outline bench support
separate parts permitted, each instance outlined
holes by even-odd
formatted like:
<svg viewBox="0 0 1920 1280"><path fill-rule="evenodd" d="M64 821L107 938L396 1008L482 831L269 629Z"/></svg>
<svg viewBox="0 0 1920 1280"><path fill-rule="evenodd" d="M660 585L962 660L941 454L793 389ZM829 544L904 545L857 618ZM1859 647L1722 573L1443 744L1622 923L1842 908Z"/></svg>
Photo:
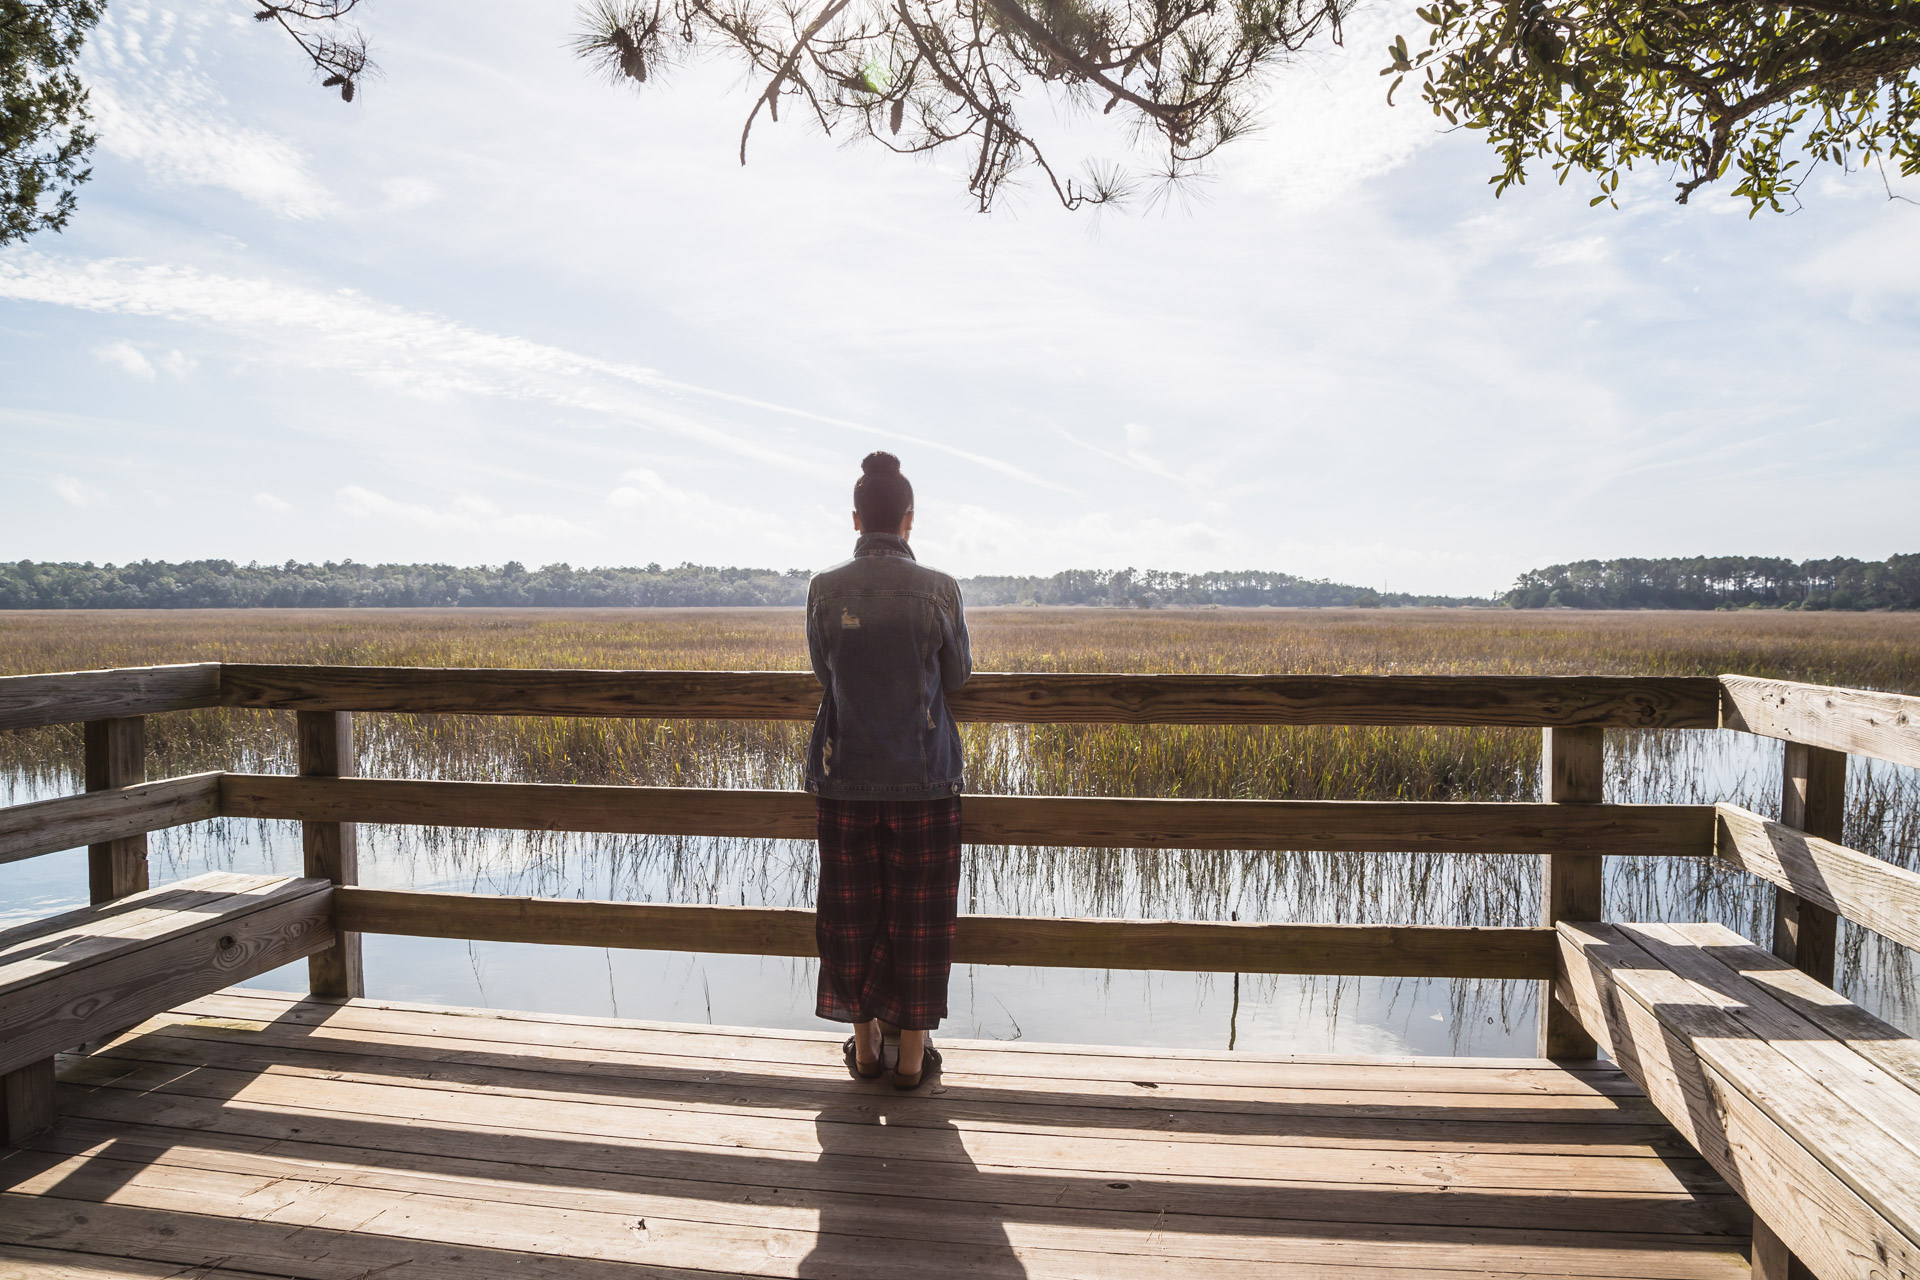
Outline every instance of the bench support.
<svg viewBox="0 0 1920 1280"><path fill-rule="evenodd" d="M1599 727L1545 728L1542 747L1542 798L1548 802L1596 804L1602 801L1604 770L1603 730ZM1561 920L1597 920L1602 918L1602 856L1587 854L1550 854L1542 858L1542 924L1551 927ZM1559 1059L1591 1059L1597 1056L1597 1042L1555 995L1552 982L1543 982L1539 993L1538 1056Z"/></svg>
<svg viewBox="0 0 1920 1280"><path fill-rule="evenodd" d="M1792 1253L1778 1235L1757 1216L1752 1222L1752 1247L1751 1270L1752 1280L1815 1280L1812 1271Z"/></svg>
<svg viewBox="0 0 1920 1280"><path fill-rule="evenodd" d="M84 726L85 781L88 792L115 789L145 782L145 723L141 716L88 721ZM147 838L142 834L89 845L90 901L96 905L148 889L149 885Z"/></svg>
<svg viewBox="0 0 1920 1280"><path fill-rule="evenodd" d="M304 777L344 777L353 775L355 763L351 714L342 712L296 712L297 770ZM353 823L303 822L304 875L342 885L357 885L357 826ZM360 933L336 930L333 946L308 957L310 992L317 996L358 998L365 995Z"/></svg>
<svg viewBox="0 0 1920 1280"><path fill-rule="evenodd" d="M55 1064L53 1059L47 1058L26 1065L0 1076L0 1145L16 1144L51 1125L54 1117Z"/></svg>

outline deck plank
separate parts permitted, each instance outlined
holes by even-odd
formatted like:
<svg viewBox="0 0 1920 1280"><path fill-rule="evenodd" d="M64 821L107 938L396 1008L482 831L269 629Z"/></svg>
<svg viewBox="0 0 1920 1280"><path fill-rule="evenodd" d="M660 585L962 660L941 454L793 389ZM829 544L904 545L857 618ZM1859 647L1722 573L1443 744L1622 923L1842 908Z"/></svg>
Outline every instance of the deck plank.
<svg viewBox="0 0 1920 1280"><path fill-rule="evenodd" d="M1623 1280L1728 1280L1748 1274L1746 1207L1605 1063L1570 1072L1544 1062L1314 1059L944 1042L950 1069L936 1092L908 1095L847 1078L834 1036L386 1006L228 991L159 1016L89 1056L62 1059L59 1124L0 1158L0 1280L42 1263L61 1280L193 1275L437 1280L506 1273L542 1280L737 1276L895 1277L904 1254L925 1277L1305 1278L1619 1277Z"/></svg>
<svg viewBox="0 0 1920 1280"><path fill-rule="evenodd" d="M1480 1095L1403 1094L1392 1103L1324 1100L1206 1108L1143 1090L1118 1098L1067 1092L947 1086L936 1115L903 1100L890 1122L907 1126L962 1118L985 1127L1072 1134L1152 1132L1174 1140L1262 1145L1334 1145L1419 1150L1471 1143L1475 1148L1593 1156L1691 1157L1692 1151L1650 1107L1632 1123L1596 1124L1583 1113L1476 1107ZM604 1099L614 1106L657 1105L694 1113L719 1112L807 1120L826 1106L846 1108L845 1076L818 1082L742 1076L719 1069L654 1076L617 1071L570 1072L564 1059L447 1050L444 1046L379 1043L356 1039L277 1036L185 1022L145 1026L95 1056L114 1061L207 1066L294 1076L310 1075L405 1087L448 1087L560 1099ZM1594 1111L1593 1116L1613 1120L1618 1112ZM866 1115L874 1109L863 1104L851 1110Z"/></svg>
<svg viewBox="0 0 1920 1280"><path fill-rule="evenodd" d="M1447 1092L1583 1097L1598 1095L1639 1096L1638 1088L1614 1067L1571 1072L1543 1059L1504 1060L1505 1064L1456 1067L1442 1057L1397 1060L1269 1057L1221 1052L1116 1053L1071 1047L935 1038L958 1071L970 1060L996 1078L1082 1083L1093 1080L1207 1086L1406 1089L1415 1080L1444 1085ZM830 1065L846 1032L765 1034L741 1029L692 1026L671 1029L600 1019L488 1016L433 1007L309 1002L294 1004L230 990L179 1008L242 1020L268 1020L266 1012L290 1024L392 1029L452 1040L481 1040L527 1048L638 1050L705 1062L728 1062L783 1075L792 1067L819 1066L824 1045Z"/></svg>
<svg viewBox="0 0 1920 1280"><path fill-rule="evenodd" d="M337 1078L117 1061L102 1057L69 1067L68 1078L77 1083L214 1098L238 1104L359 1114L480 1131L509 1130L563 1134L671 1148L702 1146L815 1155L827 1149L878 1156L897 1151L903 1139L862 1118L830 1115L814 1120L720 1112L694 1113L675 1108L496 1094L481 1098L457 1088L409 1088ZM1702 1160L1670 1157L1588 1157L1482 1151L1470 1143L1439 1151L1188 1143L1150 1132L1068 1137L1027 1129L995 1130L947 1120L966 1148L952 1157L1027 1169L1108 1170L1157 1177L1330 1180L1392 1185L1619 1191L1660 1194L1718 1185L1719 1179Z"/></svg>
<svg viewBox="0 0 1920 1280"><path fill-rule="evenodd" d="M1122 1213L1116 1224L1082 1212L1026 1211L988 1204L974 1213L956 1212L935 1199L891 1196L824 1197L803 1206L755 1206L746 1223L719 1220L707 1202L607 1194L596 1198L524 1191L509 1199L500 1184L315 1167L288 1160L256 1156L250 1169L209 1170L101 1155L71 1158L39 1152L42 1166L7 1197L44 1194L56 1199L111 1199L115 1205L193 1212L216 1206L283 1227L332 1229L344 1224L399 1240L507 1248L533 1243L548 1254L574 1258L639 1261L685 1269L767 1267L770 1274L794 1274L783 1266L818 1250L824 1238L857 1234L880 1274L899 1270L888 1244L911 1252L914 1270L966 1274L997 1260L1025 1265L1027 1274L1076 1275L1096 1264L1104 1275L1146 1274L1151 1260L1182 1259L1224 1265L1343 1267L1363 1249L1372 1267L1398 1270L1540 1272L1585 1276L1620 1274L1621 1258L1632 1257L1636 1276L1672 1278L1728 1274L1723 1250L1688 1249L1623 1233L1608 1245L1603 1234L1425 1227L1339 1231L1306 1223L1264 1232L1208 1230L1204 1219ZM480 1185L494 1198L475 1198Z"/></svg>

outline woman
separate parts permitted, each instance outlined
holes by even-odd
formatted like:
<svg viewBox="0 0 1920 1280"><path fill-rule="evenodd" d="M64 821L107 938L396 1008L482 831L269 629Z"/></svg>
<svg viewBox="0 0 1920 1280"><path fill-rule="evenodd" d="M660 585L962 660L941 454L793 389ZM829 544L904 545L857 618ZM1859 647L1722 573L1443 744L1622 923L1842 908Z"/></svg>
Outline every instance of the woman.
<svg viewBox="0 0 1920 1280"><path fill-rule="evenodd" d="M822 1018L854 1024L843 1051L850 1069L869 1080L883 1074L882 1022L901 1030L893 1087L914 1090L940 1062L926 1037L945 1015L960 863L961 743L944 697L971 675L971 656L958 585L952 577L919 565L908 544L915 514L912 488L892 453L868 454L854 489L853 526L859 536L853 558L811 579L806 629L812 666L824 692L807 754L807 787L816 797L820 868L816 932L821 961L817 1011Z"/></svg>

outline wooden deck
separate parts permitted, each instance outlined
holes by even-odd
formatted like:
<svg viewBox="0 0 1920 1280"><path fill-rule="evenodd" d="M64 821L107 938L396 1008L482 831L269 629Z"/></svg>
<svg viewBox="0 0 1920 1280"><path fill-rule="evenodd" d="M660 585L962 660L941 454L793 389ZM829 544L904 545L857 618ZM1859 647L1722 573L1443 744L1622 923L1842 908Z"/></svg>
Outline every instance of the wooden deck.
<svg viewBox="0 0 1920 1280"><path fill-rule="evenodd" d="M315 1280L752 1276L941 1277L1427 1276L1746 1277L1749 1212L1624 1076L1608 1064L1476 1059L1341 1060L946 1041L947 1074L917 1096L848 1077L833 1035L692 1027L274 995L237 989L187 1004L88 1056L62 1058L58 1123L0 1158L0 1277L300 1277Z"/></svg>

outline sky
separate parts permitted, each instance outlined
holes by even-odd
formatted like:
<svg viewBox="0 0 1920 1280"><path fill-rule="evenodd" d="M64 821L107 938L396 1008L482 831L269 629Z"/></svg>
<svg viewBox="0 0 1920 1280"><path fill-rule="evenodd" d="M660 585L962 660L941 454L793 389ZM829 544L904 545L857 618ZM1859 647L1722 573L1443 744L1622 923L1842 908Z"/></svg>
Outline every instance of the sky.
<svg viewBox="0 0 1920 1280"><path fill-rule="evenodd" d="M1087 568L1267 569L1422 593L1493 594L1527 568L1571 559L1698 554L1880 557L1919 550L1920 204L1891 199L1879 175L1816 175L1797 213L1752 219L1722 185L1679 207L1664 173L1629 178L1617 211L1545 176L1495 199L1492 156L1475 134L1444 131L1412 94L1385 105L1382 49L1415 21L1395 2L1361 9L1345 34L1272 77L1256 135L1229 147L1192 198L1132 212L1067 213L1034 188L990 216L972 210L961 156L919 162L845 144L792 117L756 127L746 167L735 150L753 90L729 63L698 64L645 91L598 81L565 50L574 20L567 4L369 2L360 11L382 73L349 106L316 86L294 47L236 3L115 3L83 60L102 134L94 172L68 230L0 250L0 457L12 482L0 516L0 558L116 562L146 558L824 566L850 551L849 490L866 450L893 449L915 484L920 558L961 575ZM1108 145L1034 105L1035 124L1089 148Z"/></svg>

